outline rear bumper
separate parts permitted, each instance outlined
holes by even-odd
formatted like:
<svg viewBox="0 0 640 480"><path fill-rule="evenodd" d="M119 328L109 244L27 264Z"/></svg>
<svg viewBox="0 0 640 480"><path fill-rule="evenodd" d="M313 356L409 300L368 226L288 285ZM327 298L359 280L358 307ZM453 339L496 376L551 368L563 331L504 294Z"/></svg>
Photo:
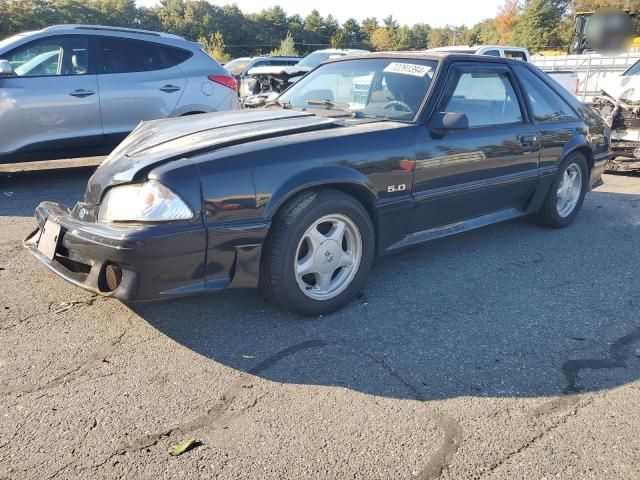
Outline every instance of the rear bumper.
<svg viewBox="0 0 640 480"><path fill-rule="evenodd" d="M150 300L205 290L205 268L206 234L201 222L160 225L113 225L82 222L72 217L68 211L59 204L44 201L36 208L35 216L39 227L24 240L24 246L40 261L59 276L76 285L98 294L128 301L137 300ZM37 249L41 230L47 219L62 226L53 261ZM110 290L105 282L105 269L108 264L117 264L122 270L122 279L116 289Z"/></svg>

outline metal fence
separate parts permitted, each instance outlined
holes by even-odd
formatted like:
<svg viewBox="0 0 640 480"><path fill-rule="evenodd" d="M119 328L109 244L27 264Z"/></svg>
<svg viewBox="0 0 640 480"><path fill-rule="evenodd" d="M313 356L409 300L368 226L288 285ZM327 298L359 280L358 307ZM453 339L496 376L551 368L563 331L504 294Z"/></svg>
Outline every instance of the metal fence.
<svg viewBox="0 0 640 480"><path fill-rule="evenodd" d="M640 59L640 53L627 53L619 55L610 56L595 54L556 56L532 56L532 62L546 72L569 71L576 72L578 76L578 96L582 102L590 102L593 96L601 91L602 80L619 75Z"/></svg>

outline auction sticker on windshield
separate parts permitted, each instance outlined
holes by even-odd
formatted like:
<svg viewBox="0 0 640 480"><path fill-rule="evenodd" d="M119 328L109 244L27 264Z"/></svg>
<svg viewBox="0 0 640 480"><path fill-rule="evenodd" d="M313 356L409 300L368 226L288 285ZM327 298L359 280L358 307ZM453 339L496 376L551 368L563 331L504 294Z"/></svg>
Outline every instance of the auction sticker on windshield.
<svg viewBox="0 0 640 480"><path fill-rule="evenodd" d="M384 72L391 73L395 73L415 76L422 77L426 76L432 69L432 67L424 65L404 63L393 62L389 64L384 68Z"/></svg>

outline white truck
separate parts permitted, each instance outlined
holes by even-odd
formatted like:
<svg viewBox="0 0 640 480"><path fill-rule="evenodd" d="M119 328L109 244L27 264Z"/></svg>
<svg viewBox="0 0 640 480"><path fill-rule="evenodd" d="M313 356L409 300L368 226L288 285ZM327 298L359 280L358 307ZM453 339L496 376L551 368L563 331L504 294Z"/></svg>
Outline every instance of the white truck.
<svg viewBox="0 0 640 480"><path fill-rule="evenodd" d="M485 55L515 59L531 63L534 63L528 50L520 47L491 45L479 45L475 46L462 46L440 47L426 50L432 52L465 53L470 54ZM553 79L575 96L577 96L579 83L576 72L568 70L557 70L553 71L544 71Z"/></svg>

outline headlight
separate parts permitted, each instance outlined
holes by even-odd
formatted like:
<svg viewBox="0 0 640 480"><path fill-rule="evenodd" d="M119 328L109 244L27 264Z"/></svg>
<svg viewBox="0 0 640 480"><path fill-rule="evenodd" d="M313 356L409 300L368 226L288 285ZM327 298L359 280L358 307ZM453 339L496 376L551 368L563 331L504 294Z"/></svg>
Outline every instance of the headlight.
<svg viewBox="0 0 640 480"><path fill-rule="evenodd" d="M172 191L160 183L152 180L142 184L117 186L109 189L101 203L98 218L100 222L134 221L143 222L182 220L192 219L194 215L190 208Z"/></svg>

